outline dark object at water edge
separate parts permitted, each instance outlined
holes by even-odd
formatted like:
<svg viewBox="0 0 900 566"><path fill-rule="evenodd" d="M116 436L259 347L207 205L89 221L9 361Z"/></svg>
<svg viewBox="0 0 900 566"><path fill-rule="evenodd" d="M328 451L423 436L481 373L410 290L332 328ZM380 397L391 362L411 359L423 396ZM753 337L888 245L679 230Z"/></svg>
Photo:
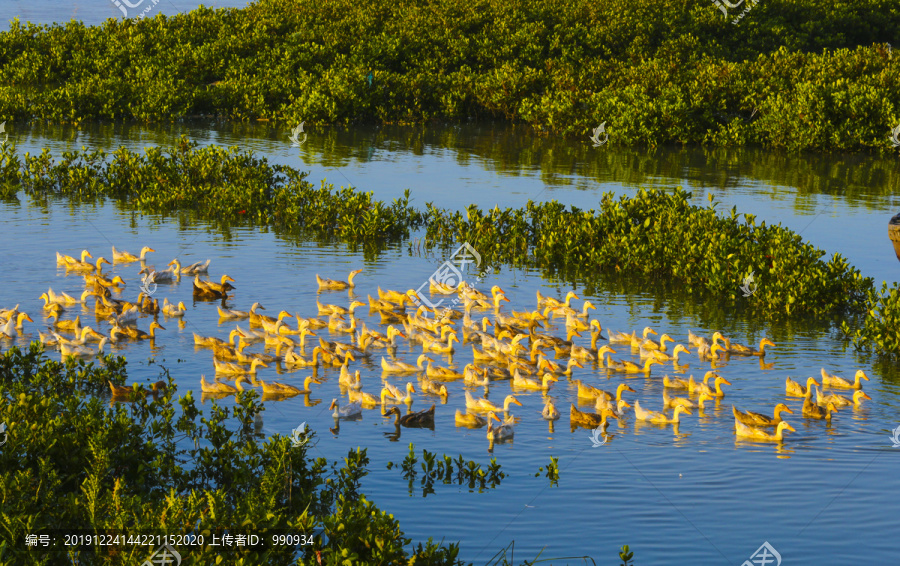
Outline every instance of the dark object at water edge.
<svg viewBox="0 0 900 566"><path fill-rule="evenodd" d="M892 242L896 256L900 261L900 214L893 216L889 222L889 237Z"/></svg>

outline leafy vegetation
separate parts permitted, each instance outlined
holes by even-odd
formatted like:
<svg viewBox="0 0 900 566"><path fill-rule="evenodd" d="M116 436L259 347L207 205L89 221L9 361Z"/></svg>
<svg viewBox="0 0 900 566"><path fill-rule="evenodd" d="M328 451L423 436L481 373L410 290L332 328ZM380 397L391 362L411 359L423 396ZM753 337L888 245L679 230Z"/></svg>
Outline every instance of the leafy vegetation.
<svg viewBox="0 0 900 566"><path fill-rule="evenodd" d="M501 119L530 124L539 133L581 137L604 121L612 143L655 145L697 143L727 146L753 144L792 149L894 151L887 139L899 119L900 79L887 44L899 44L900 8L889 0L824 4L810 0L762 2L735 27L711 3L653 0L596 2L589 0L514 1L480 0L463 4L450 0L374 2L261 0L241 10L200 8L184 15L107 21L103 26L87 27L75 22L47 27L16 22L0 38L0 66L6 79L0 90L0 119L75 122L98 119L163 121L200 115L306 124L417 123L438 120Z"/></svg>
<svg viewBox="0 0 900 566"><path fill-rule="evenodd" d="M549 479L551 486L558 486L559 475L558 458L551 456L550 461L545 470L543 466L539 467L538 473L535 473L535 477L539 477L543 475Z"/></svg>
<svg viewBox="0 0 900 566"><path fill-rule="evenodd" d="M506 474L502 472L500 464L493 457L486 471L480 464L474 461L466 461L461 454L455 460L446 454L439 461L436 454L423 449L421 469L423 475L420 481L423 497L434 492L434 483L439 480L444 484L456 483L460 485L466 484L470 491L477 489L480 494L486 488L493 488L499 485ZM408 455L400 465L404 478L409 481L408 492L412 496L413 488L413 483L419 472L414 468L418 460L415 454L414 444L410 442ZM395 462L387 462L387 468L391 469L395 466Z"/></svg>
<svg viewBox="0 0 900 566"><path fill-rule="evenodd" d="M276 436L261 442L253 433L255 416L264 409L255 392L243 393L232 413L216 405L208 417L201 417L190 392L176 399L174 382L164 370L168 391L159 398L104 406L101 398L108 395L107 379L120 384L126 382L125 359L106 356L98 368L74 361L63 364L46 358L38 341L27 352L14 347L0 356L0 422L7 423L8 440L0 452L0 502L0 530L13 545L0 545L0 562L7 564L53 563L48 556L37 557L34 549L24 550L25 535L44 531L71 532L73 524L92 533L118 532L189 533L206 537L223 532L264 533L268 532L317 533L310 544L298 546L271 545L264 551L235 550L223 553L211 546L191 546L190 557L200 564L267 564L311 563L314 558L327 565L382 564L458 564L458 545L419 544L411 553L397 521L358 493L360 480L367 474L365 450L350 451L342 465L308 457L305 447L293 447L288 437ZM71 551L76 563L135 564L147 559L147 546L102 546Z"/></svg>

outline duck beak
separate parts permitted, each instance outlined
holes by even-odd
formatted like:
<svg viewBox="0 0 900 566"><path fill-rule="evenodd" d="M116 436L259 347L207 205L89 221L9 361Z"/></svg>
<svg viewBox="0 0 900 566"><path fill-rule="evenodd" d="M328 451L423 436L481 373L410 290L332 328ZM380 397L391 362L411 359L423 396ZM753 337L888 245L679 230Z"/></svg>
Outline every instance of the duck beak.
<svg viewBox="0 0 900 566"><path fill-rule="evenodd" d="M791 413L789 414L794 414L794 412L788 407L787 406L784 410L784 412Z"/></svg>
<svg viewBox="0 0 900 566"><path fill-rule="evenodd" d="M519 406L522 406L521 402L516 399L513 399L512 402Z"/></svg>
<svg viewBox="0 0 900 566"><path fill-rule="evenodd" d="M860 396L861 398L871 400L871 397L867 394L864 392L860 392L862 393Z"/></svg>

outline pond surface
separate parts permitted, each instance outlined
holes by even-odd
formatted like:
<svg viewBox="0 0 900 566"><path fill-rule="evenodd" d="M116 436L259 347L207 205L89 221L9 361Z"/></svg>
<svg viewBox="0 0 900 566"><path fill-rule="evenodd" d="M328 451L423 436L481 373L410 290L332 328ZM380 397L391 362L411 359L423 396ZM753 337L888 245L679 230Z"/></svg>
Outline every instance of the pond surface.
<svg viewBox="0 0 900 566"><path fill-rule="evenodd" d="M311 455L339 459L358 446L366 447L372 463L362 491L398 519L408 537L462 542L462 558L481 565L514 540L516 560L544 557L589 556L610 564L621 544L630 544L639 564L742 564L767 540L790 563L847 563L861 555L878 564L892 563L900 551L895 535L900 522L899 450L892 448L891 432L900 422L900 383L894 366L858 356L827 329L809 321L770 326L720 307L713 298L690 298L638 280L609 276L597 287L573 289L598 308L590 313L607 329L628 331L649 325L686 345L689 330L709 336L716 329L739 342L757 344L764 335L778 344L764 358L733 358L717 368L731 383L723 400L687 417L678 428L637 423L632 415L610 425L608 442L594 448L589 429L569 430L568 407L577 401L576 386L561 379L549 392L564 417L551 428L541 417L542 394L517 392L515 439L489 452L484 430L454 427L454 412L465 407L463 382L450 382L448 404L438 402L435 431L406 429L392 443L393 423L367 410L360 421L335 424L327 404L339 394L336 369L318 370L327 380L309 396L265 403L264 433L288 435L303 421L318 434ZM77 132L63 128L7 128L20 153L48 147L56 154L82 146L109 149L171 144L184 132L196 141L252 150L272 161L311 171L310 180L353 185L388 201L411 189L414 205L504 207L551 199L586 209L596 207L604 190L631 195L641 186L690 188L698 205L714 194L723 213L732 206L768 222L781 222L827 252L841 252L868 277L893 282L899 266L886 235L887 221L896 211L897 164L863 157L797 157L762 152L664 149L648 152L537 138L528 129L495 127L307 129L308 141L300 148L290 148L288 127L209 123L148 129L100 125ZM344 280L349 271L361 268L354 294L363 299L378 288L417 289L446 258L410 253L405 242L370 260L341 246L286 240L270 232L235 227L227 239L203 225L185 225L174 219L134 213L115 203L76 207L63 200L38 207L20 192L20 203L0 203L3 221L0 253L14 261L0 273L0 308L19 304L36 320L17 341L24 344L46 326L38 296L48 287L78 296L83 280L56 268L54 252L76 255L84 248L109 258L111 245L137 253L144 244L156 249L147 262L161 268L177 255L183 263L211 259L210 276L233 276L237 290L228 307L245 310L256 300L272 315L281 309L307 316L316 315L316 300L347 306L348 292L316 293L315 274ZM130 359L130 380L156 380L159 369L146 360L169 367L183 394L214 374L211 351L194 349L192 333L225 337L235 323L219 323L215 303L192 302L190 277L160 288L154 297L187 304L184 325L159 317L164 327L155 343L130 343L114 350ZM424 499L417 480L410 491L398 468L386 470L387 461L402 462L409 446L489 464L492 455L508 475L497 488L480 493L441 483ZM818 376L821 367L848 377L861 367L873 379L864 386L872 400L837 413L831 424L802 418L800 399L784 397L784 377ZM535 309L535 292L562 297L571 287L532 271L505 268L488 274L477 286L485 292L495 283L507 291L506 311ZM796 429L782 445L735 441L731 405L768 414L781 401L795 412L786 418ZM649 377L628 378L585 364L573 377L612 391L624 381L637 391L625 397L655 411L662 409L662 375L677 375L670 363L655 368ZM379 350L369 362L352 362L350 371L361 370L364 391L378 393L382 381ZM125 299L137 296L139 263L105 269L126 279ZM310 371L261 368L259 377L298 385ZM711 367L693 354L681 357L691 365L681 377L700 377ZM559 486L534 475L558 456ZM512 390L509 381L492 383L488 398L499 403ZM401 340L397 358L413 363L421 350ZM473 358L467 344L451 360L460 369ZM416 393L412 409L427 409L435 399ZM357 312L370 328L379 321L362 308ZM614 359L640 359L620 345ZM329 340L348 340L322 329L318 335ZM388 379L399 388L416 377ZM437 364L449 365L449 358L434 354ZM581 559L559 559L552 563L582 563ZM92 312L81 315L94 326Z"/></svg>
<svg viewBox="0 0 900 566"><path fill-rule="evenodd" d="M34 2L25 0L4 0L0 5L0 24L3 30L8 30L10 21L17 17L23 25L28 21L37 25L51 25L56 22L63 24L73 19L82 22L87 26L101 25L107 19L135 18L144 11L146 17L152 17L159 13L170 16L191 11L202 5L211 8L244 8L250 3L246 0L205 0L201 2L196 0L73 0Z"/></svg>

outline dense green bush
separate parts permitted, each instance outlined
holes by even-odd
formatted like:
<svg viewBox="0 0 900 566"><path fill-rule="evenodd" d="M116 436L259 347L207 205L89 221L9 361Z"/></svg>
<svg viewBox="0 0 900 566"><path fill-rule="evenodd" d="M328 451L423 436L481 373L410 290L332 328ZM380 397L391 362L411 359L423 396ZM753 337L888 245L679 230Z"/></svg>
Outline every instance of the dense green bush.
<svg viewBox="0 0 900 566"><path fill-rule="evenodd" d="M0 356L0 421L7 425L8 440L0 452L0 531L5 544L0 544L0 564L72 563L63 550L40 558L34 548L26 550L25 535L53 529L71 533L76 528L98 533L117 531L206 535L224 530L257 534L274 531L315 535L313 544L300 547L301 558L294 557L294 547L272 547L263 551L217 552L216 547L189 547L190 558L197 564L310 564L319 552L325 565L457 564L458 545L419 544L412 554L404 549L411 541L404 537L397 521L357 492L368 463L365 450L350 451L342 466L307 457L306 446L294 447L284 435L260 440L253 435L254 419L264 409L255 392L242 393L232 417L227 409L215 405L208 417L201 417L191 393L176 398L174 381L162 397L106 406L101 399L108 394L107 380L122 384L126 381L125 358L104 357L100 366L71 362L64 364L47 359L36 341L27 352L14 347ZM78 557L80 564L137 564L148 558L154 547L126 546L120 548L100 547Z"/></svg>
<svg viewBox="0 0 900 566"><path fill-rule="evenodd" d="M605 120L611 143L643 144L698 143L722 145L758 144L793 149L892 151L888 132L900 119L900 76L885 43L900 44L900 7L896 2L851 0L837 5L806 0L761 2L735 27L711 3L676 0L579 0L517 1L481 0L461 4L452 0L351 2L347 0L261 0L241 10L201 8L184 15L109 21L90 29L76 22L50 27L18 23L0 35L0 66L6 79L0 89L0 118L20 121L114 119L157 121L201 115L325 124L373 121L400 123L478 118L500 118L524 122L541 132L580 137Z"/></svg>

